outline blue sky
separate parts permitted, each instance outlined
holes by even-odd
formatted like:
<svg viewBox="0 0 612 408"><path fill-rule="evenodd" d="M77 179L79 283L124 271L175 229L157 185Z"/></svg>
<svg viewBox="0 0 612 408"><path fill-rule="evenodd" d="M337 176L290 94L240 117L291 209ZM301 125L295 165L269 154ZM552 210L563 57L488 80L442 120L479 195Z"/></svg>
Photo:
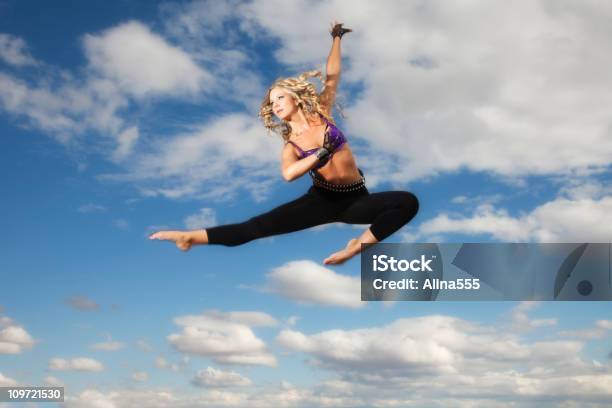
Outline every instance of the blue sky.
<svg viewBox="0 0 612 408"><path fill-rule="evenodd" d="M385 2L383 6L349 1L156 2L113 1L103 3L0 1L0 149L2 205L0 312L0 385L64 385L67 391L66 407L199 406L382 406L475 407L604 406L612 397L612 309L608 302L536 303L495 302L359 303L359 258L337 267L324 267L322 260L362 230L339 224L261 240L235 248L197 247L185 254L168 244L146 240L148 233L163 228L196 228L240 221L304 194L310 183L306 177L286 184L279 172L280 139L267 135L257 119L258 102L273 79L324 66L330 44L328 24L336 18L355 30L343 39L343 74L339 95L345 116L336 118L347 136L371 191L412 190L421 200L420 214L387 242L611 242L612 226L610 80L608 46L612 7L596 2Z"/></svg>

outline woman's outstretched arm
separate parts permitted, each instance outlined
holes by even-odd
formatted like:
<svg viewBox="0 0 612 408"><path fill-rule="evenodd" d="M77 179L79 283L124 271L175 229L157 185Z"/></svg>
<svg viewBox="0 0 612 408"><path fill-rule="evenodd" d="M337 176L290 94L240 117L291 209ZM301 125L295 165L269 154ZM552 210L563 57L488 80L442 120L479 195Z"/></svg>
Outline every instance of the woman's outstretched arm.
<svg viewBox="0 0 612 408"><path fill-rule="evenodd" d="M320 96L321 104L328 114L331 114L332 107L335 102L338 83L339 83L341 68L341 39L344 34L352 30L342 27L342 24L335 24L332 30L332 36L333 40L331 49L326 64L326 76L324 89Z"/></svg>

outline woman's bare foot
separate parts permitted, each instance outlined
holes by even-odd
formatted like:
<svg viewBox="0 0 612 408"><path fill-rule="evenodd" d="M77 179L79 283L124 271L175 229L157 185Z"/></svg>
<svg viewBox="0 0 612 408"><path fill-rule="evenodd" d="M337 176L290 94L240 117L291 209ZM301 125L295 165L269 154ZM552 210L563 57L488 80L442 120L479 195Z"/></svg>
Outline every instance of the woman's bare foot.
<svg viewBox="0 0 612 408"><path fill-rule="evenodd" d="M193 240L190 233L185 231L159 231L148 236L150 240L164 240L173 241L180 250L185 251L189 250L193 244Z"/></svg>
<svg viewBox="0 0 612 408"><path fill-rule="evenodd" d="M361 251L361 242L357 239L351 239L343 250L334 253L324 260L324 264L341 264L343 263L357 254Z"/></svg>

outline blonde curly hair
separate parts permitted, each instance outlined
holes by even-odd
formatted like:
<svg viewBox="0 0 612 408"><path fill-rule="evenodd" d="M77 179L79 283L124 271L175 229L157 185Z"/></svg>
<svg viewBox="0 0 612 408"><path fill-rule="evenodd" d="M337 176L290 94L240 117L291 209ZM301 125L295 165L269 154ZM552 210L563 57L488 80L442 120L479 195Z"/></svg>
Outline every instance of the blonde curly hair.
<svg viewBox="0 0 612 408"><path fill-rule="evenodd" d="M281 78L276 80L268 90L265 95L260 107L259 116L262 120L265 128L270 132L279 133L286 142L289 138L291 133L291 128L288 122L278 119L273 113L270 97L271 90L275 88L281 88L291 95L294 99L297 105L301 108L308 114L319 113L334 124L333 118L328 115L321 106L320 95L313 84L307 80L315 76L323 83L324 81L321 72L317 70L304 72L296 77Z"/></svg>

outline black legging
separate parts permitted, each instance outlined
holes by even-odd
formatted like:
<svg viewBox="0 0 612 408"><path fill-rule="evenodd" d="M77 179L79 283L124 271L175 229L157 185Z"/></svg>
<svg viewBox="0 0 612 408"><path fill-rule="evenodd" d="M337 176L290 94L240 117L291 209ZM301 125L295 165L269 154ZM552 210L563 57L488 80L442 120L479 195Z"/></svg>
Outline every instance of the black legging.
<svg viewBox="0 0 612 408"><path fill-rule="evenodd" d="M313 186L304 195L263 214L254 217L245 222L214 227L206 229L210 244L218 244L228 246L237 246L255 239L297 231L323 224L335 222L342 222L350 224L371 224L370 229L375 238L380 242L409 222L417 213L419 206L416 196L410 192L398 191L391 191L370 194L366 188L351 192L334 192Z"/></svg>

